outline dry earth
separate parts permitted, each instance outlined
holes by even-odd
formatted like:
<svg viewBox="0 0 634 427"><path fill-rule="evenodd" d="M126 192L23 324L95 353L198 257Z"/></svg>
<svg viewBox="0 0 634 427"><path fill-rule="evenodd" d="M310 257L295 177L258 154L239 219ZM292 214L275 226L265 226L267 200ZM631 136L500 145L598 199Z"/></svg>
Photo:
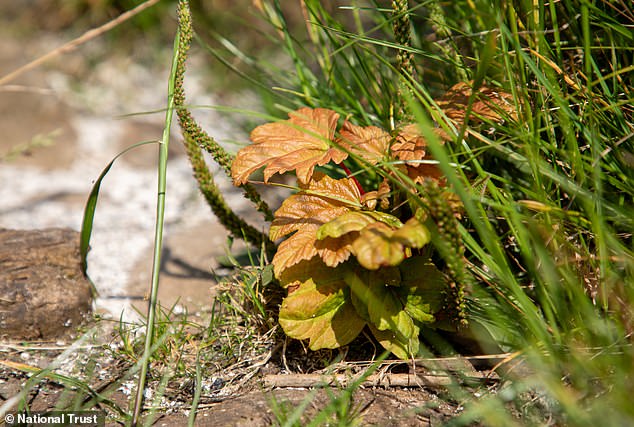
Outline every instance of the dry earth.
<svg viewBox="0 0 634 427"><path fill-rule="evenodd" d="M0 163L0 199L0 227L19 229L58 227L80 228L84 204L92 186L101 171L116 154L135 143L161 138L164 114L144 114L128 117L123 116L164 108L169 51L152 52L140 47L128 56L114 55L110 46L97 40L75 52L55 59L41 68L24 74L0 89L0 157L21 151ZM156 193L156 144L138 148L119 159L103 183L96 215L89 262L89 274L101 294L96 308L118 315L127 302L142 298L146 292L151 261ZM225 253L227 234L217 222L198 193L177 134L174 129L171 146L167 188L164 269L160 296L163 304L210 305L212 270L219 266L214 260ZM15 34L5 34L0 42L0 75L4 75L67 40L71 35L39 33L34 39ZM245 139L244 134L225 118L212 113L202 113L200 119L215 137ZM218 176L219 183L234 208L246 214L250 208L223 176ZM199 94L192 102L210 105L218 103L197 86L193 75L190 93ZM99 56L100 64L85 64Z"/></svg>

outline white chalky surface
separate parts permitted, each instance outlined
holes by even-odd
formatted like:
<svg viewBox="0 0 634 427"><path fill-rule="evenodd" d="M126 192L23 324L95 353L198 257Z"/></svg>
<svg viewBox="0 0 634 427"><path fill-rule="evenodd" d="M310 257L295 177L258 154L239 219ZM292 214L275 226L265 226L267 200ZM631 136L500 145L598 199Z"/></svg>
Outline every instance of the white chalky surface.
<svg viewBox="0 0 634 427"><path fill-rule="evenodd" d="M0 163L0 228L37 229L51 227L67 227L80 231L84 204L96 179L104 168L121 149L122 129L126 121L125 114L159 110L165 107L167 78L165 69L153 70L127 60L101 63L89 83L75 82L61 72L49 71L42 75L41 84L53 91L58 101L69 107L73 113L67 118L76 136L76 141L55 140L55 144L74 144L75 150L70 167L54 168L47 170L22 164ZM97 302L97 308L110 312L115 318L130 305L125 298L107 298L113 296L125 296L131 271L141 256L151 250L153 244L157 191L157 168L137 167L119 158L102 183L96 213L89 257L89 275L102 297ZM170 159L168 164L165 221L165 235L211 220L210 209L199 194L186 157L182 155ZM218 139L247 140L246 136L236 131L227 120L207 108L195 113L207 131ZM187 81L187 92L195 95L190 102L197 105L213 105L216 101L202 89L202 79L192 72ZM230 204L239 211L246 203L215 164L212 168ZM131 118L138 121L155 124L159 131L155 137L160 138L164 116L163 112ZM171 144L181 144L178 126L174 120ZM140 141L124 141L124 147ZM219 225L217 233L225 233Z"/></svg>

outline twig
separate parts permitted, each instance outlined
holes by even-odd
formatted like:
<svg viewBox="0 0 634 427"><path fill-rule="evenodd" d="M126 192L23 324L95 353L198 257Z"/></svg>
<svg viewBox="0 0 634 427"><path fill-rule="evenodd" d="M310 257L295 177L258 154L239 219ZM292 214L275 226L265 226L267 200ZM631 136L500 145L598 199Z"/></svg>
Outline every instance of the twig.
<svg viewBox="0 0 634 427"><path fill-rule="evenodd" d="M411 363L430 369L437 369L437 367L447 370L460 370L465 368L465 362L490 362L503 360L516 353L500 353L496 354L492 354L469 356L457 356L408 359L408 361L387 359L381 362L379 366L392 365L390 366ZM345 367L352 366L370 366L377 362L373 360L365 360L363 361L351 361L341 362L338 364Z"/></svg>
<svg viewBox="0 0 634 427"><path fill-rule="evenodd" d="M41 88L32 86L20 85L5 85L0 87L0 92L14 92L33 93L43 95L52 95L56 92L48 88Z"/></svg>
<svg viewBox="0 0 634 427"><path fill-rule="evenodd" d="M472 372L465 376L415 374L393 374L387 373L371 375L360 385L374 387L389 387L444 388L456 382L471 383L494 382L498 379L487 376L488 373ZM268 375L263 378L264 387L285 388L296 387L305 388L335 386L340 386L344 387L353 382L357 377L343 374L333 375L307 374L287 374L285 375Z"/></svg>
<svg viewBox="0 0 634 427"><path fill-rule="evenodd" d="M22 344L0 343L0 348L11 350L20 351L61 351L66 350L72 346L75 349L89 349L101 347L100 345L91 345L91 344L79 346L66 345L46 346L39 346L27 344L27 345Z"/></svg>
<svg viewBox="0 0 634 427"><path fill-rule="evenodd" d="M1 78L0 79L0 85L3 85L14 79L23 73L39 66L49 60L55 57L72 51L81 45L93 39L110 30L133 17L148 8L156 4L161 0L147 0L147 1L115 18L99 27L89 30L82 35L49 52L42 56L22 66Z"/></svg>

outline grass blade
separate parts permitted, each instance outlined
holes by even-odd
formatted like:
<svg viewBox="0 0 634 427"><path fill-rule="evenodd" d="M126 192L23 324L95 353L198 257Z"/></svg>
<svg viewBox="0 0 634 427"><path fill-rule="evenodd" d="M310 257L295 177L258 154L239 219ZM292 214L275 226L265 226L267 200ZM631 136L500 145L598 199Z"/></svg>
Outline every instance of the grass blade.
<svg viewBox="0 0 634 427"><path fill-rule="evenodd" d="M162 238L164 219L166 187L166 179L169 139L174 107L174 97L176 74L179 56L180 29L177 29L174 41L173 56L168 86L168 107L166 111L165 122L159 153L158 176L157 211L151 287L148 311L145 343L134 406L131 423L133 427L137 425L143 405L144 392L149 365L149 361L152 351L154 328L159 281L162 247Z"/></svg>
<svg viewBox="0 0 634 427"><path fill-rule="evenodd" d="M117 159L128 152L138 147L149 144L158 143L158 141L153 140L151 141L143 141L135 144L127 148L115 156L111 161L103 170L94 184L91 191L85 206L80 233L80 246L81 268L84 275L87 275L87 257L89 250L90 240L93 226L94 216L98 199L100 187L104 179Z"/></svg>

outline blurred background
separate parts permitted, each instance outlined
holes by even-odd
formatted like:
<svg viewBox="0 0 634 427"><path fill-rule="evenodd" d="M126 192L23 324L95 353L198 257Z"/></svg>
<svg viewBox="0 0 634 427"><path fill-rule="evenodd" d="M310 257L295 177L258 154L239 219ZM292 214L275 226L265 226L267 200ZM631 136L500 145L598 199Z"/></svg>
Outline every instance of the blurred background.
<svg viewBox="0 0 634 427"><path fill-rule="evenodd" d="M167 83L176 23L176 1L162 0L133 18L64 54L57 55L39 66L0 84L0 228L29 229L66 227L79 231L86 199L101 170L121 151L137 142L160 139L163 130ZM89 273L100 293L98 309L116 316L137 302L142 304L149 285L156 197L156 173L157 146L151 144L134 150L119 159L102 184L89 259ZM164 305L180 304L196 309L210 305L214 272L220 272L217 259L228 251L227 235L200 196L182 148L179 130L174 124L168 173L165 252L160 299ZM25 0L16 2L0 1L0 79L39 57L104 24L143 2L128 0ZM227 105L250 110L261 109L259 97L223 65L194 46L186 83L190 104L205 106ZM192 1L201 37L218 47L217 35L229 33L236 45L245 51L267 53L266 37L258 36L257 6L249 1ZM209 108L198 108L193 113L210 134L235 151L235 145L248 142L249 116L221 114ZM232 207L258 223L258 217L217 168L211 166ZM294 22L301 22L301 16L293 17Z"/></svg>

